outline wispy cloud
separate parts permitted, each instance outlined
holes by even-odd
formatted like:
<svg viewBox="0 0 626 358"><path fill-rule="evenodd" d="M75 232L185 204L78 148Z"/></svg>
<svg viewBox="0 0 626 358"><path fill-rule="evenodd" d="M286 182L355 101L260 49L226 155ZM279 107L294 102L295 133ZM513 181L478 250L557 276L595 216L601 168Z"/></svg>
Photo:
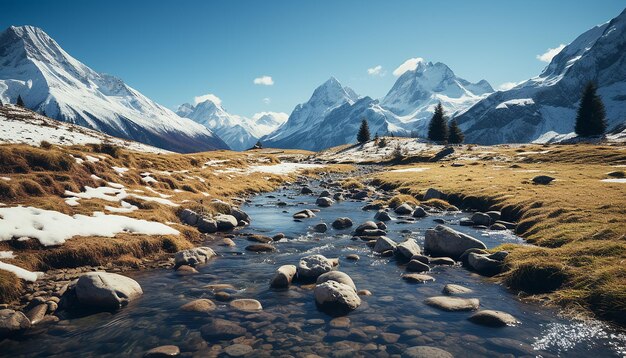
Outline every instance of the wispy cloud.
<svg viewBox="0 0 626 358"><path fill-rule="evenodd" d="M194 97L194 104L196 105L205 101L209 100L218 105L221 105L222 101L218 96L209 93L201 96L198 96Z"/></svg>
<svg viewBox="0 0 626 358"><path fill-rule="evenodd" d="M424 59L419 57L415 57L417 58L411 58L407 60L399 66L393 71L393 75L395 76L399 76L405 73L405 72L415 70L417 67L418 63L423 62L424 62Z"/></svg>
<svg viewBox="0 0 626 358"><path fill-rule="evenodd" d="M505 91L511 89L520 83L512 82L506 82L504 83L503 83L498 86L498 90L503 91Z"/></svg>
<svg viewBox="0 0 626 358"><path fill-rule="evenodd" d="M254 84L259 85L263 85L270 86L274 84L274 82L271 76L266 76L266 75L254 79L253 82Z"/></svg>
<svg viewBox="0 0 626 358"><path fill-rule="evenodd" d="M370 68L367 69L367 71L368 75L373 76L379 76L381 77L385 75L387 71L383 71L383 67L381 65L377 65L377 66Z"/></svg>
<svg viewBox="0 0 626 358"><path fill-rule="evenodd" d="M271 102L271 98L267 97L266 97L262 99L263 103L268 104L272 103Z"/></svg>
<svg viewBox="0 0 626 358"><path fill-rule="evenodd" d="M562 51L562 49L567 45L561 44L555 48L549 48L545 53L536 56L537 59L543 62L545 62L549 63L556 55Z"/></svg>

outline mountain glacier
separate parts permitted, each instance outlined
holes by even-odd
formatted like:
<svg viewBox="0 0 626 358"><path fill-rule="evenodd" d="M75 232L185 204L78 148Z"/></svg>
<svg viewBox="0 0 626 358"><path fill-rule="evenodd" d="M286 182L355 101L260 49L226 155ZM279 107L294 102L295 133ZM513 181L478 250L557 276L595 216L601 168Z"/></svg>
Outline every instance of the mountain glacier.
<svg viewBox="0 0 626 358"><path fill-rule="evenodd" d="M255 114L252 118L250 118L228 113L218 101L210 99L207 99L194 105L187 103L179 106L176 112L179 116L188 118L202 125L216 133L220 138L226 142L231 149L236 150L244 150L252 147L257 141L261 137L273 131L287 120L288 115L284 113L272 112L263 112Z"/></svg>
<svg viewBox="0 0 626 358"><path fill-rule="evenodd" d="M389 92L381 101L367 97L360 97L350 88L342 85L333 77L316 89L307 103L297 105L285 124L261 139L266 146L282 148L297 148L311 150L319 150L333 146L355 142L358 129L363 118L368 120L371 133L387 134L392 133L405 136L413 134L424 135L437 103L441 102L448 114L453 114L461 111L479 101L494 90L485 80L476 83L472 83L456 76L449 67L442 63L420 61L415 68L402 74Z"/></svg>
<svg viewBox="0 0 626 358"><path fill-rule="evenodd" d="M181 152L190 152L228 148L224 142L207 128L188 119L182 118L170 110L152 101L117 78L106 74L98 73L72 57L41 29L30 26L11 27L0 33L0 101L14 104L19 94L27 107L55 119L91 128L118 137L133 140L169 150Z"/></svg>
<svg viewBox="0 0 626 358"><path fill-rule="evenodd" d="M457 119L461 127L466 132L466 142L488 144L519 142L544 142L572 136L578 103L583 89L588 81L594 81L606 108L609 130L615 133L622 132L626 129L626 9L619 16L604 24L596 26L579 36L557 54L539 76L530 79L509 90L494 93L459 115Z"/></svg>

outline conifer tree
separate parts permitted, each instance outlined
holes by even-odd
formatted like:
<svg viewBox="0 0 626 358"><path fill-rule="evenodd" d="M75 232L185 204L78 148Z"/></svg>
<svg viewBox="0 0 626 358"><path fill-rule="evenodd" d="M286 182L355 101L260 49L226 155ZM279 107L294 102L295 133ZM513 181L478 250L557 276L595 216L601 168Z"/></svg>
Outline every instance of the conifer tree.
<svg viewBox="0 0 626 358"><path fill-rule="evenodd" d="M357 135L357 141L362 144L368 142L370 139L370 134L369 127L368 123L366 119L363 119Z"/></svg>
<svg viewBox="0 0 626 358"><path fill-rule="evenodd" d="M576 117L575 130L576 134L582 137L587 137L601 135L605 133L607 126L605 109L601 99L596 92L596 85L592 82L588 82L584 89Z"/></svg>
<svg viewBox="0 0 626 358"><path fill-rule="evenodd" d="M428 133L428 138L433 141L438 142L446 142L448 135L448 130L447 123L445 117L443 106L439 103L436 107L432 118L429 124Z"/></svg>
<svg viewBox="0 0 626 358"><path fill-rule="evenodd" d="M20 107L25 107L24 101L23 100L21 96L22 95L18 95L18 97L16 101L16 105Z"/></svg>
<svg viewBox="0 0 626 358"><path fill-rule="evenodd" d="M459 144L463 143L464 139L464 135L460 128L459 127L456 121L454 118L450 120L448 130L448 142L451 144Z"/></svg>

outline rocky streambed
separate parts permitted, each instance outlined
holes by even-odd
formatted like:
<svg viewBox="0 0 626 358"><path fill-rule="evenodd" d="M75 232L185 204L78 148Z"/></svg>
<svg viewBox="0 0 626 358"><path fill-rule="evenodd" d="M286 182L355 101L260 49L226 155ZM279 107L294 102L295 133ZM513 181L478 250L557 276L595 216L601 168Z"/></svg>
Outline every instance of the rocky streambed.
<svg viewBox="0 0 626 358"><path fill-rule="evenodd" d="M620 356L625 353L626 335L601 323L574 321L560 316L553 310L522 301L487 277L496 273L506 252L491 254L481 250L507 242L522 243L520 239L505 228L512 223L498 222L497 213L472 214L455 211L443 211L400 205L395 210L377 211L373 200L392 194L372 190L344 192L337 185L337 177L331 175L318 182L301 181L274 192L253 197L242 209L252 218L250 225L206 243L206 247L176 255L170 263L155 263L152 269L124 274L139 285L112 277L85 278L76 288L78 298L89 296L90 310L61 311L56 314L60 319L48 319L19 335L0 341L0 356L22 357L45 356L181 356L198 357L216 356L367 357L570 356ZM105 300L85 294L110 278L122 287ZM64 272L62 278L72 279L80 273ZM56 299L41 304L56 306ZM105 311L95 309L97 305L108 306Z"/></svg>

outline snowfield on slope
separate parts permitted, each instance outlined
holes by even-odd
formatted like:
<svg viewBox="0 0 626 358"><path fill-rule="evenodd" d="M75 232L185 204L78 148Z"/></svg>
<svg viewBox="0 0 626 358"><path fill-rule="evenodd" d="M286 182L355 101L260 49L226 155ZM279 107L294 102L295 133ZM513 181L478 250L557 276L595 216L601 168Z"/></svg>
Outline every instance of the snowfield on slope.
<svg viewBox="0 0 626 358"><path fill-rule="evenodd" d="M169 151L132 141L125 140L107 135L103 133L68 123L57 121L16 106L6 105L0 108L0 143L27 144L35 146L39 146L42 141L46 141L52 144L63 145L76 145L110 143L124 148L130 150L153 153L170 153Z"/></svg>

